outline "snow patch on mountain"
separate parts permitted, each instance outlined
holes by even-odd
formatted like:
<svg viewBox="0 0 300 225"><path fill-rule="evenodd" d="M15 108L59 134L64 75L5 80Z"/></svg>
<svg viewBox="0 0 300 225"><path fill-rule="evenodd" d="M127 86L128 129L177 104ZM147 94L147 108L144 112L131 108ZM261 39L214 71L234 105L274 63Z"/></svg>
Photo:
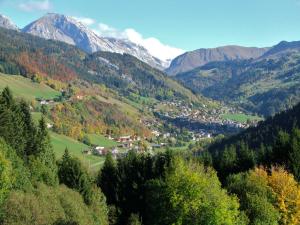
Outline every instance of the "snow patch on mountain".
<svg viewBox="0 0 300 225"><path fill-rule="evenodd" d="M0 27L7 28L5 29L19 30L17 26L7 17L3 15L0 14Z"/></svg>

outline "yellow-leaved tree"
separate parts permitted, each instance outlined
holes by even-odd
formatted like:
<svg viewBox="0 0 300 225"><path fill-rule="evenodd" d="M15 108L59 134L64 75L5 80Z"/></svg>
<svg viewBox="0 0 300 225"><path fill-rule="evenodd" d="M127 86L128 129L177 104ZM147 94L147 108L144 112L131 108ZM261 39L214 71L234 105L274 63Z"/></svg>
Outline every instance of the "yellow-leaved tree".
<svg viewBox="0 0 300 225"><path fill-rule="evenodd" d="M281 167L274 167L271 169L271 173L268 174L264 168L258 168L253 171L257 175L263 177L267 180L269 186L272 190L276 197L276 201L275 205L280 213L280 224L287 225L296 225L300 224L300 187L296 180L295 180L293 175L289 173Z"/></svg>

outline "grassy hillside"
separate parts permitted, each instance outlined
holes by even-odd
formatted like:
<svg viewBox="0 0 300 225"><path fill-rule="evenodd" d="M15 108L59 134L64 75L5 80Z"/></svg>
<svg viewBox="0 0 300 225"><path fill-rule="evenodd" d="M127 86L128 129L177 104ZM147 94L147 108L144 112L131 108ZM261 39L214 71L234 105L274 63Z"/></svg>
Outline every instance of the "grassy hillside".
<svg viewBox="0 0 300 225"><path fill-rule="evenodd" d="M102 135L96 134L89 134L88 137L89 137L92 144L95 145L101 146L104 147L113 147L118 145L118 143L112 140L110 140Z"/></svg>
<svg viewBox="0 0 300 225"><path fill-rule="evenodd" d="M90 146L86 145L85 144L67 136L55 133L56 132L50 132L51 143L52 143L57 160L58 159L60 159L64 153L64 152L67 147L71 155L75 156L81 160L85 165L85 166L93 171L98 170L103 163L104 161L104 157L100 157L91 155L86 155L82 154L82 151L90 148ZM89 136L91 140L92 144L99 145L106 147L109 147L116 146L117 143L104 137L104 136L101 135L91 134ZM42 115L41 113L37 112L33 112L32 115L33 120L34 120L37 124L40 119ZM49 119L46 118L46 121L52 123Z"/></svg>
<svg viewBox="0 0 300 225"><path fill-rule="evenodd" d="M0 73L0 90L1 90L7 86L12 90L13 94L17 97L21 97L27 100L33 100L37 98L52 99L59 96L60 94L61 93L53 89L46 85L33 82L29 79L16 75L8 75Z"/></svg>
<svg viewBox="0 0 300 225"><path fill-rule="evenodd" d="M55 154L56 154L56 158L61 158L64 152L65 148L68 148L71 155L78 157L85 165L87 167L93 171L97 171L100 167L104 162L105 158L103 157L96 156L92 155L86 155L82 154L82 151L89 148L90 147L86 145L73 139L63 135L61 135L51 132L50 135L51 135L51 139Z"/></svg>

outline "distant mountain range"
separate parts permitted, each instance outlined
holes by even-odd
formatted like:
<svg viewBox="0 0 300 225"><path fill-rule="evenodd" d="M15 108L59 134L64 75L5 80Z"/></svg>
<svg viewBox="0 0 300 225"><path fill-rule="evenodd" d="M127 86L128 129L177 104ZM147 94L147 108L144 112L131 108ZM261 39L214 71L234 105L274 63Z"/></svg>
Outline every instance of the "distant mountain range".
<svg viewBox="0 0 300 225"><path fill-rule="evenodd" d="M287 42L283 41L271 48L262 55L254 59L235 60L231 60L215 62L211 62L187 72L177 74L175 78L181 81L185 86L202 95L218 100L239 105L246 109L266 116L275 114L280 111L291 107L300 101L300 42Z"/></svg>
<svg viewBox="0 0 300 225"><path fill-rule="evenodd" d="M189 71L196 68L204 65L210 62L222 61L235 60L241 60L246 59L257 58L261 56L270 49L268 48L244 47L240 46L236 46L232 45L233 46L227 46L215 48L209 48L207 49L203 48L189 52L187 52L173 59L170 66L166 71L168 74L173 75L180 73Z"/></svg>
<svg viewBox="0 0 300 225"><path fill-rule="evenodd" d="M168 74L172 76L177 74L184 73L205 65L212 62L221 62L238 60L255 59L260 60L266 58L274 57L277 58L291 51L291 50L296 51L300 49L300 41L296 41L292 42L283 41L278 44L274 46L270 47L259 48L255 47L247 47L232 45L214 48L203 48L188 52L178 56L172 60L169 67L164 71Z"/></svg>
<svg viewBox="0 0 300 225"><path fill-rule="evenodd" d="M130 40L101 37L77 20L72 17L54 13L50 13L31 23L22 29L21 32L28 33L42 38L60 41L76 46L84 51L88 53L93 53L99 51L105 51L123 54L124 53L132 55L154 67L162 70L168 66L169 62L165 62L151 55L148 50L141 46L129 41ZM18 29L6 16L0 16L0 26L9 29Z"/></svg>

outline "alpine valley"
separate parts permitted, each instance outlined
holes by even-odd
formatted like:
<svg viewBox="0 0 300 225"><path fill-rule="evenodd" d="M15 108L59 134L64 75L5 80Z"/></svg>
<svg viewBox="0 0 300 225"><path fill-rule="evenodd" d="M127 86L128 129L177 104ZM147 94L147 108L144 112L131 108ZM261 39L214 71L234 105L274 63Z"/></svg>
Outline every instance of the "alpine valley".
<svg viewBox="0 0 300 225"><path fill-rule="evenodd" d="M299 65L300 55L300 42L289 42L283 41L276 45L270 48L247 48L234 46L230 46L205 50L201 49L175 58L166 72L169 72L186 87L207 97L241 107L245 110L265 116L273 115L280 111L287 109L291 107L300 101L300 88L299 84L300 80L300 69ZM180 72L174 75L176 71ZM205 56L207 53L210 57ZM206 59L205 63L202 58Z"/></svg>
<svg viewBox="0 0 300 225"><path fill-rule="evenodd" d="M0 224L7 225L183 225L295 225L300 223L300 41L282 41L276 45L263 47L247 47L231 45L214 48L202 48L184 53L170 60L163 60L154 56L147 46L138 44L122 36L103 36L75 17L54 13L49 13L21 28L4 15L0 15ZM48 11L53 1L33 1L19 3L18 9L32 14L35 10ZM165 45L166 52L173 48ZM151 43L158 42L149 37Z"/></svg>

